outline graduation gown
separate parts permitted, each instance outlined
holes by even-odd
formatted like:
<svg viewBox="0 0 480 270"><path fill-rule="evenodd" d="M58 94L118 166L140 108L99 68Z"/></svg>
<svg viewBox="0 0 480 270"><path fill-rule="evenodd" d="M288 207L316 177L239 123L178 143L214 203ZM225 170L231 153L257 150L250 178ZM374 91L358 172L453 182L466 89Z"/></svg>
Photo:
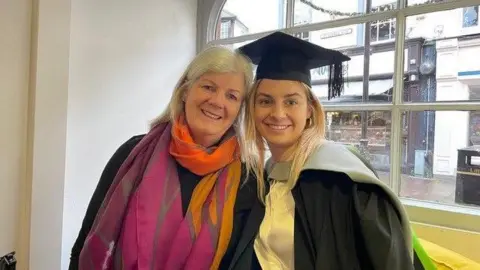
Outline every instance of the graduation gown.
<svg viewBox="0 0 480 270"><path fill-rule="evenodd" d="M355 269L376 270L406 270L413 269L412 237L408 218L397 196L384 184L376 176L360 159L342 145L328 142L321 146L308 158L296 184L291 192L295 204L293 238L294 269L299 270L317 269L326 270L351 270ZM240 270L261 269L255 251L254 244L265 213L265 206L258 200L252 210L230 265L229 269Z"/></svg>

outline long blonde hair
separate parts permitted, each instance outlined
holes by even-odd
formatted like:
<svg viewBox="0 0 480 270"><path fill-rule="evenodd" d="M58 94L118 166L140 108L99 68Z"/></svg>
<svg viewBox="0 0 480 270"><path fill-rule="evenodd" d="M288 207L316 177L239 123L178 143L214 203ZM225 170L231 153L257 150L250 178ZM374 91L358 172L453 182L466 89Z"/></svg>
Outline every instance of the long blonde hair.
<svg viewBox="0 0 480 270"><path fill-rule="evenodd" d="M292 161L291 169L288 180L289 185L293 188L307 159L310 155L325 139L325 113L318 99L313 93L311 89L308 85L301 83L305 90L309 105L312 110L311 119L305 128L297 142L288 154L287 158ZM253 86L247 98L247 104L245 114L245 144L249 155L246 156L246 164L249 171L253 171L256 177L257 185L257 193L259 198L263 203L266 194L264 177L265 161L265 153L267 149L267 143L261 136L255 126L254 114L255 106L255 97L261 80L257 80Z"/></svg>
<svg viewBox="0 0 480 270"><path fill-rule="evenodd" d="M250 60L241 54L223 46L214 46L206 49L198 54L190 63L176 84L169 103L167 107L163 112L151 122L150 127L151 129L159 124L175 120L178 116L184 112L184 105L183 98L186 92L192 85L196 81L202 76L207 73L217 73L240 72L244 75L245 85L245 97L247 97L253 81L253 68ZM233 127L237 136L241 148L242 156L244 156L245 150L243 135L240 131L240 121L243 117L245 107L243 102L238 116L234 123Z"/></svg>

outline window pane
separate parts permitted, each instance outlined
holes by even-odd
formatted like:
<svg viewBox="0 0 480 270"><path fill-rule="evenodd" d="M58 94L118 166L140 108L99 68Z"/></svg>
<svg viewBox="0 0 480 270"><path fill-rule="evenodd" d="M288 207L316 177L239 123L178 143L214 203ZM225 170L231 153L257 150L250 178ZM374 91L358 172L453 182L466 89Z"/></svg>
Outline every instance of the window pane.
<svg viewBox="0 0 480 270"><path fill-rule="evenodd" d="M480 206L480 111L429 111L411 112L407 111L402 114L403 135L403 145L401 170L402 172L400 196L423 200L453 204L453 203Z"/></svg>
<svg viewBox="0 0 480 270"><path fill-rule="evenodd" d="M463 28L472 27L478 26L479 8L478 6L473 6L475 7L468 7L463 9L462 18L462 26Z"/></svg>
<svg viewBox="0 0 480 270"><path fill-rule="evenodd" d="M254 40L250 40L242 42L234 43L232 46L233 49L237 49L252 42L256 41L256 39Z"/></svg>
<svg viewBox="0 0 480 270"><path fill-rule="evenodd" d="M387 111L377 111L373 112L327 112L325 121L326 125L326 136L328 140L332 140L339 143L354 145L360 152L373 166L379 175L380 179L386 183L389 184L390 162L390 143L391 121L391 112Z"/></svg>
<svg viewBox="0 0 480 270"><path fill-rule="evenodd" d="M450 101L469 100L480 100L480 62L477 57L480 53L480 26L478 26L478 7L475 8L463 8L408 17L406 25L406 39L408 51L405 55L405 75L407 80L404 90L404 100L416 102Z"/></svg>
<svg viewBox="0 0 480 270"><path fill-rule="evenodd" d="M456 0L406 0L407 2L407 6L414 6L426 4L438 3L454 1Z"/></svg>
<svg viewBox="0 0 480 270"><path fill-rule="evenodd" d="M368 0L340 0L334 1L312 0L295 0L294 19L294 24L297 25L335 20L349 17L358 16L366 13L367 3ZM396 9L396 0L372 0L370 12L379 12Z"/></svg>
<svg viewBox="0 0 480 270"><path fill-rule="evenodd" d="M285 28L286 0L227 0L222 10L216 31L216 39L220 39L240 36L250 34Z"/></svg>
<svg viewBox="0 0 480 270"><path fill-rule="evenodd" d="M234 50L237 49L242 46L250 43L256 40L247 40L249 41L240 42L231 44L227 44L213 45L214 46L220 46L227 47Z"/></svg>
<svg viewBox="0 0 480 270"><path fill-rule="evenodd" d="M219 45L222 46L227 47L234 50L239 48L240 47L255 41L256 39L252 40L250 40L242 42L235 43L231 44ZM253 70L254 73L255 71L257 66L252 64Z"/></svg>
<svg viewBox="0 0 480 270"><path fill-rule="evenodd" d="M348 25L348 26L310 32L308 34L304 33L295 33L294 36L299 36L315 44L331 49L337 49L350 56L351 60L344 64L346 80L343 95L328 101L327 97L329 72L329 67L323 67L312 70L312 88L315 94L326 104L336 103L371 102L392 102L395 41L392 34L389 39L383 34L379 34L378 27L381 23L377 22L371 22L368 31L368 24ZM394 28L386 31L394 33L395 19L386 20ZM365 43L365 36L371 37L373 34L378 38L370 38L373 41ZM365 46L370 53L365 56ZM379 40L378 37L383 37L383 40Z"/></svg>

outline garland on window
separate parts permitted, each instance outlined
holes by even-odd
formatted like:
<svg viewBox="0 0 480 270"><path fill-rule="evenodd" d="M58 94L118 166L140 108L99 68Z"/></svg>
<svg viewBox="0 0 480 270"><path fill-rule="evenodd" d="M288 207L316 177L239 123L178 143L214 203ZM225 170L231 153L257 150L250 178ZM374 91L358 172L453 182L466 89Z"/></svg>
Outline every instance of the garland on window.
<svg viewBox="0 0 480 270"><path fill-rule="evenodd" d="M329 10L321 7L315 4L308 0L301 0L299 1L310 7L323 13L329 14L331 16L341 16L350 17L355 16L362 15L362 13L354 12L342 12L333 10Z"/></svg>
<svg viewBox="0 0 480 270"><path fill-rule="evenodd" d="M323 13L329 14L330 16L349 17L362 15L365 13L353 12L342 12L323 8L313 3L312 1L308 0L300 0L300 2L305 4L310 7ZM379 12L391 10L396 8L396 4L394 5L384 5L377 7L371 9L375 11L375 12ZM428 4L432 4L444 2L446 2L449 0L427 0L427 1L420 3L415 4L410 6L416 6Z"/></svg>

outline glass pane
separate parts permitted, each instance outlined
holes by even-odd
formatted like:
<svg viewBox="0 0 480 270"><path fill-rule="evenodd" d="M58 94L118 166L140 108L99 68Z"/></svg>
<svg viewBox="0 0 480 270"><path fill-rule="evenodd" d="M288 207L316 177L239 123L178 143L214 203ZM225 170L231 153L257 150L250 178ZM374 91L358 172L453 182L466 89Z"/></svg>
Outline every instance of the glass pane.
<svg viewBox="0 0 480 270"><path fill-rule="evenodd" d="M404 197L450 204L466 204L480 207L480 111L427 111L413 112L407 111L402 114L403 135L403 145L401 171L402 171L400 195Z"/></svg>
<svg viewBox="0 0 480 270"><path fill-rule="evenodd" d="M379 22L372 22L368 24L349 25L341 27L310 32L296 33L294 35L326 48L340 50L352 59L344 64L346 80L343 95L328 101L327 95L329 72L329 67L323 67L312 70L312 89L323 103L336 103L373 102L391 102L393 89L394 53L395 45L394 34L388 34L388 37L378 31ZM394 33L395 29L395 19L388 19L389 27L388 33ZM371 42L365 42L366 37L371 39ZM370 52L365 56L365 49ZM383 40L378 39L383 36Z"/></svg>
<svg viewBox="0 0 480 270"><path fill-rule="evenodd" d="M216 31L216 39L230 38L250 34L285 28L286 0L227 0L222 10Z"/></svg>
<svg viewBox="0 0 480 270"><path fill-rule="evenodd" d="M294 24L297 25L322 22L335 20L349 17L358 16L366 13L367 3L368 0L340 0L334 1L312 0L295 0L294 17ZM379 12L396 9L396 0L372 0L370 12Z"/></svg>
<svg viewBox="0 0 480 270"><path fill-rule="evenodd" d="M250 40L242 42L235 43L231 44L217 45L218 46L222 46L227 47L234 50L237 49L242 46L250 43L255 41L256 39L252 40ZM253 70L254 73L255 71L257 66L252 64Z"/></svg>
<svg viewBox="0 0 480 270"><path fill-rule="evenodd" d="M426 4L440 3L445 2L456 1L454 0L406 0L407 2L407 6L414 6Z"/></svg>
<svg viewBox="0 0 480 270"><path fill-rule="evenodd" d="M404 101L409 102L457 101L464 100L480 100L480 62L476 56L480 55L480 26L478 26L478 7L474 8L462 8L407 17L406 32L405 76L406 80L404 91Z"/></svg>
<svg viewBox="0 0 480 270"><path fill-rule="evenodd" d="M462 27L465 28L478 26L478 20L479 14L478 16L479 10L479 6L476 6L472 7L467 7L463 9L462 16Z"/></svg>
<svg viewBox="0 0 480 270"><path fill-rule="evenodd" d="M332 140L339 143L354 145L367 160L369 160L378 173L381 180L388 184L390 171L390 143L391 121L391 111L353 112L342 112L326 112L326 136L328 140Z"/></svg>
<svg viewBox="0 0 480 270"><path fill-rule="evenodd" d="M250 40L242 42L240 42L232 44L232 48L235 49L237 49L252 42L256 41L256 39L254 40Z"/></svg>

